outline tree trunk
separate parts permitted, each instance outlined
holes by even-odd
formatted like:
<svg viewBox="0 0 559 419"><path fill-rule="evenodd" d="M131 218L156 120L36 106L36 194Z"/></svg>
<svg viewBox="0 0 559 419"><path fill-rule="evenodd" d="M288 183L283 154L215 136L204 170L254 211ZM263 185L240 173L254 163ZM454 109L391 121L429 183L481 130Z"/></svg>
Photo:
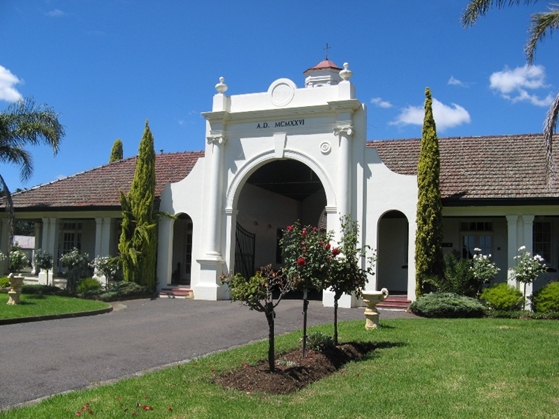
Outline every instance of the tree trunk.
<svg viewBox="0 0 559 419"><path fill-rule="evenodd" d="M304 317L303 322L303 349L302 347L303 358L306 358L307 330L307 314L309 301L308 300L308 296L307 289L304 290L303 299L304 299L303 312Z"/></svg>
<svg viewBox="0 0 559 419"><path fill-rule="evenodd" d="M273 307L269 302L266 308L266 316L269 328L269 345L268 356L269 368L271 372L275 371L275 325L274 316L275 318Z"/></svg>
<svg viewBox="0 0 559 419"><path fill-rule="evenodd" d="M335 295L334 300L334 345L338 345L338 298L337 299Z"/></svg>

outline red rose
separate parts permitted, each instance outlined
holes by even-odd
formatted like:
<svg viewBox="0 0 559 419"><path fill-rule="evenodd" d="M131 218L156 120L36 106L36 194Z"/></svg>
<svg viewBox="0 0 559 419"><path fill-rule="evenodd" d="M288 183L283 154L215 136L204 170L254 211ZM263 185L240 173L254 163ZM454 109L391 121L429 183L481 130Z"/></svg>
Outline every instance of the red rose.
<svg viewBox="0 0 559 419"><path fill-rule="evenodd" d="M326 244L325 248L327 249L325 250L329 250L331 247L331 246L330 243Z"/></svg>
<svg viewBox="0 0 559 419"><path fill-rule="evenodd" d="M335 256L336 256L342 252L339 249L335 248L332 250L332 254Z"/></svg>
<svg viewBox="0 0 559 419"><path fill-rule="evenodd" d="M287 231L292 231L293 230L293 226L289 225L291 226L287 226Z"/></svg>
<svg viewBox="0 0 559 419"><path fill-rule="evenodd" d="M299 258L297 262L298 266L303 266L307 263L306 262L305 258Z"/></svg>

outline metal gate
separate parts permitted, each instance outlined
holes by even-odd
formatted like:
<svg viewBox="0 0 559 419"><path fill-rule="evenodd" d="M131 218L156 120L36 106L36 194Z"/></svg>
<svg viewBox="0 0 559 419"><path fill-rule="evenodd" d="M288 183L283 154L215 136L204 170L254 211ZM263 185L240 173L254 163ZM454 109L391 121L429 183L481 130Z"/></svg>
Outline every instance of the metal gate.
<svg viewBox="0 0 559 419"><path fill-rule="evenodd" d="M235 274L239 273L243 275L243 277L248 278L255 274L254 266L255 252L255 234L251 233L245 229L237 222L235 239L236 243L235 258Z"/></svg>

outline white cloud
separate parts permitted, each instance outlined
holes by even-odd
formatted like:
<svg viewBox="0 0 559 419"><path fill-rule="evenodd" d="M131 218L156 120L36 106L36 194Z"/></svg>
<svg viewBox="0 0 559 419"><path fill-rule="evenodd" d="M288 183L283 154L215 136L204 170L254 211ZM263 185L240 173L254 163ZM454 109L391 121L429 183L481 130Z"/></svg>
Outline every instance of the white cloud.
<svg viewBox="0 0 559 419"><path fill-rule="evenodd" d="M386 101L379 97L378 97L371 99L371 101L370 102L382 108L390 108L393 106L390 102Z"/></svg>
<svg viewBox="0 0 559 419"><path fill-rule="evenodd" d="M47 16L56 18L58 17L62 17L66 15L66 13L58 9L55 9L45 13Z"/></svg>
<svg viewBox="0 0 559 419"><path fill-rule="evenodd" d="M449 85L454 85L464 87L469 87L467 84L455 78L454 77L452 75L447 83Z"/></svg>
<svg viewBox="0 0 559 419"><path fill-rule="evenodd" d="M446 105L434 98L432 108L435 121L438 130L442 131L462 124L471 122L471 117L466 109L456 104ZM422 126L423 124L425 112L423 106L409 106L404 108L396 120L390 123L392 125L417 125Z"/></svg>
<svg viewBox="0 0 559 419"><path fill-rule="evenodd" d="M11 102L15 102L22 99L22 95L18 92L14 86L22 82L21 80L4 67L0 65L0 100Z"/></svg>
<svg viewBox="0 0 559 419"><path fill-rule="evenodd" d="M533 93L529 93L529 90L544 89L549 87L545 83L546 76L544 67L540 65L536 65L530 66L526 65L511 70L507 67L502 71L491 74L490 79L490 87L500 93L502 97L514 103L522 101L526 101L537 106L549 106L554 98L549 93L544 99Z"/></svg>

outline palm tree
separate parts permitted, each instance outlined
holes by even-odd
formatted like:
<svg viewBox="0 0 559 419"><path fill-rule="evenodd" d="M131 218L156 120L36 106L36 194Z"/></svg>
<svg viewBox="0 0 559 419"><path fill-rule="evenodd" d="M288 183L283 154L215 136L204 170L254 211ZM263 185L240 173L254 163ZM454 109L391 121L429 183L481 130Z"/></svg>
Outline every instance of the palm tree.
<svg viewBox="0 0 559 419"><path fill-rule="evenodd" d="M532 64L534 59L537 43L543 40L547 34L551 35L554 30L559 28L559 8L557 4L548 5L548 11L534 14L531 17L531 24L529 32L528 40L525 47L525 53L527 58L528 64ZM478 17L485 15L491 7L501 8L522 3L528 4L537 2L537 0L470 0L470 1L463 13L461 19L462 26L466 28L474 25L477 21ZM559 92L550 107L544 123L544 137L546 145L546 159L548 170L548 181L554 169L552 162L552 146L553 134L557 127L559 111Z"/></svg>
<svg viewBox="0 0 559 419"><path fill-rule="evenodd" d="M33 171L32 155L23 147L30 145L46 144L51 146L55 155L58 151L61 138L65 135L64 128L58 121L58 114L52 109L43 104L37 106L32 98L27 98L11 105L4 111L0 111L0 162L19 165L20 167L21 181L28 181ZM0 191L5 201L7 210L9 214L9 247L12 243L14 224L14 211L10 191L4 179L0 173Z"/></svg>

